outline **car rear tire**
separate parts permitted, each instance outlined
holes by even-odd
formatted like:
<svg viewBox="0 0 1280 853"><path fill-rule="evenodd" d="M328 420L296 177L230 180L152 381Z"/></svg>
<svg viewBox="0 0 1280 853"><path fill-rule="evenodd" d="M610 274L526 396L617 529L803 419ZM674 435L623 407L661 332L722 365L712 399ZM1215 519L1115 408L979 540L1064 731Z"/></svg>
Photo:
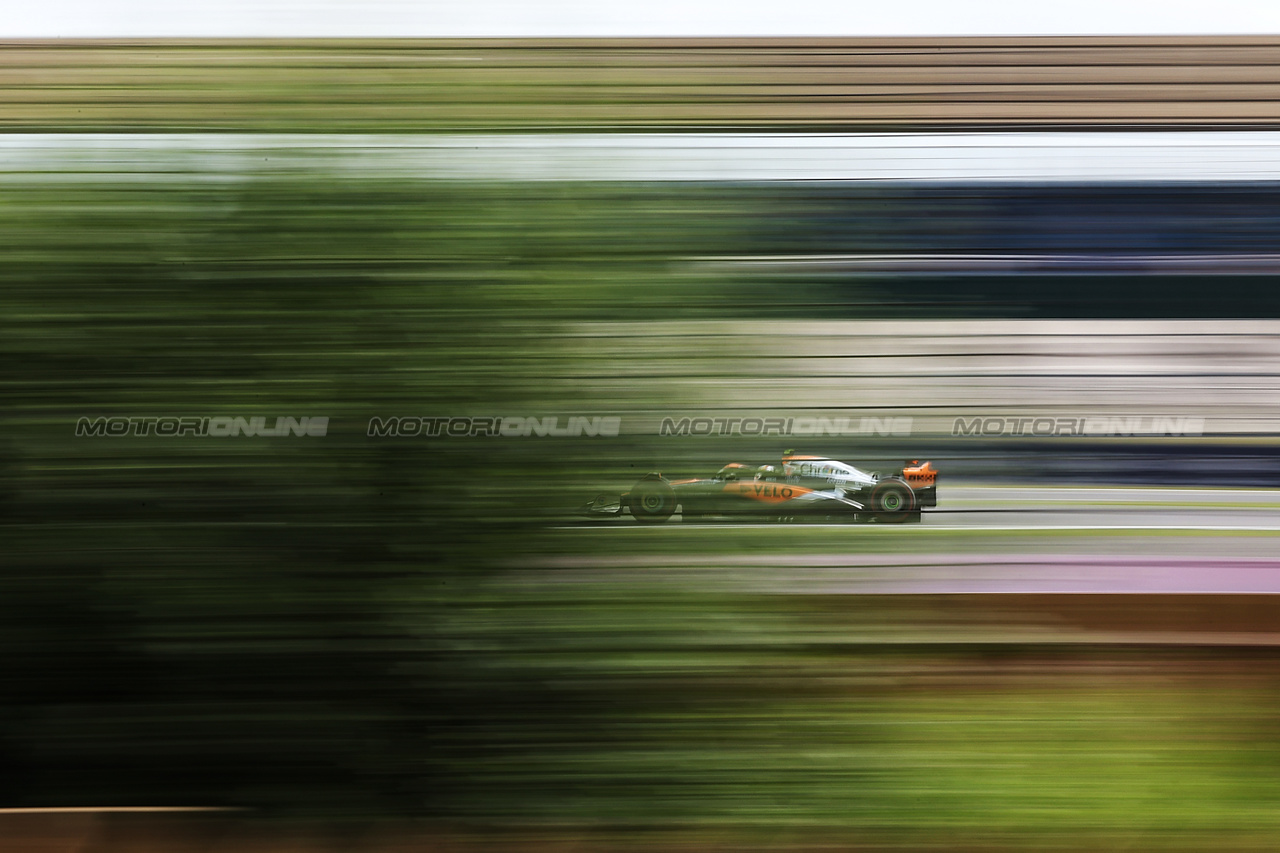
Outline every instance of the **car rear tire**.
<svg viewBox="0 0 1280 853"><path fill-rule="evenodd" d="M646 477L637 483L630 492L629 503L632 516L637 522L649 524L665 522L674 512L676 507L676 499L674 491L664 478L658 477Z"/></svg>
<svg viewBox="0 0 1280 853"><path fill-rule="evenodd" d="M907 521L915 514L916 508L915 496L909 485L902 480L881 480L876 486L871 495L871 504L877 520L882 522L899 523Z"/></svg>

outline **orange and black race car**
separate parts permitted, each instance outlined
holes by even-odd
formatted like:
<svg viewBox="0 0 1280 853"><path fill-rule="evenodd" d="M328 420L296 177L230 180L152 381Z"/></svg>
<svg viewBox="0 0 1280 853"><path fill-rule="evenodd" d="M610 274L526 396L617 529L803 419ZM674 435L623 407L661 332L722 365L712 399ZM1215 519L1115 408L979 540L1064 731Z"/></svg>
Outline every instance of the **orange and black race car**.
<svg viewBox="0 0 1280 853"><path fill-rule="evenodd" d="M670 480L659 473L646 474L629 492L619 495L599 495L581 509L589 518L610 518L629 514L640 523L662 523L679 511L684 521L708 518L749 516L777 520L808 518L854 521L903 522L920 520L921 509L936 507L937 472L929 461L909 460L901 469L882 476L827 457L797 455L789 450L783 457L781 469L772 465L751 466L730 462L709 478Z"/></svg>

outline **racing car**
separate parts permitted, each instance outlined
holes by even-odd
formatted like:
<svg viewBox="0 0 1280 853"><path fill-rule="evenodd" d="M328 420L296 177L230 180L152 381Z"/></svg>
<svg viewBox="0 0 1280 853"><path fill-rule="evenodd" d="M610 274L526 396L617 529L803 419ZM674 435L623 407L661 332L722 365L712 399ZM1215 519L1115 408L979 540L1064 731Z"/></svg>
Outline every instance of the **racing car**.
<svg viewBox="0 0 1280 853"><path fill-rule="evenodd" d="M782 466L729 463L709 478L670 480L655 471L642 478L626 493L619 495L600 494L581 509L588 518L618 517L628 512L638 522L648 524L666 522L679 508L683 521L705 518L753 516L776 520L821 517L853 521L903 522L920 520L921 509L936 507L937 472L930 461L908 460L903 467L882 476L827 457L799 455L790 450L782 456Z"/></svg>

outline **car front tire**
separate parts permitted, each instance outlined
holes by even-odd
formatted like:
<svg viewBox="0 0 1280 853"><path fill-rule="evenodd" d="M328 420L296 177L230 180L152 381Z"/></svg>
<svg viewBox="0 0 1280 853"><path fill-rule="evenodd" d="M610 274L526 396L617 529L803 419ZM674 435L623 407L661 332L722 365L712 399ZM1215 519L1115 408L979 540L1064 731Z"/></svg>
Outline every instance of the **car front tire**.
<svg viewBox="0 0 1280 853"><path fill-rule="evenodd" d="M632 516L639 523L651 524L665 522L674 513L676 506L676 499L674 491L664 478L652 475L643 479L632 488L629 498L629 504Z"/></svg>

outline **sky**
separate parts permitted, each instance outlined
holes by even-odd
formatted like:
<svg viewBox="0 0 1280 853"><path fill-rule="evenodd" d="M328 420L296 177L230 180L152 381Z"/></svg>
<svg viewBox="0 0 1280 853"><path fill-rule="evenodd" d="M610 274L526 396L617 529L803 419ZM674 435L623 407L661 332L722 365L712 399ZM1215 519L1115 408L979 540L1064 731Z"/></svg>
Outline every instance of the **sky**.
<svg viewBox="0 0 1280 853"><path fill-rule="evenodd" d="M304 0L43 0L13 3L0 20L0 38L309 37L790 36L1096 35L1280 34L1280 0L1070 0L1050 3L1031 0L719 0Z"/></svg>

